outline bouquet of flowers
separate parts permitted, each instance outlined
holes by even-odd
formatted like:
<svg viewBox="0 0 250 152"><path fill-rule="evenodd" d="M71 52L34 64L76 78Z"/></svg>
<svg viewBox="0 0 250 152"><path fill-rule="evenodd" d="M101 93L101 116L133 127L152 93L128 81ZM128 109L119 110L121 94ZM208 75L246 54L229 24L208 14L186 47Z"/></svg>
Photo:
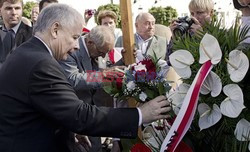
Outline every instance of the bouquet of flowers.
<svg viewBox="0 0 250 152"><path fill-rule="evenodd" d="M194 140L197 151L212 151L216 152L220 151L227 152L238 151L247 151L247 147L250 151L250 145L248 145L250 140L250 118L249 103L247 103L244 92L247 91L245 86L250 84L244 84L244 77L245 77L249 67L249 49L246 53L242 50L236 49L239 44L244 40L249 28L247 27L240 29L236 24L229 29L220 28L220 22L209 25L196 35L192 37L186 36L187 37L176 38L174 41L174 51L170 57L170 62L175 70L184 81L174 93L168 96L181 106L183 100L188 90L190 85L194 80L196 75L202 64L209 60L211 61L213 67L211 71L207 76L201 88L198 103L198 111L194 118L190 131Z"/></svg>
<svg viewBox="0 0 250 152"><path fill-rule="evenodd" d="M141 61L128 66L124 71L122 71L118 69L116 70L121 74L116 74L116 79L103 87L105 91L115 98L120 101L125 100L129 98L134 98L137 102L142 103L146 102L160 95L166 95L166 91L167 93L171 88L170 84L171 83L166 80L166 75L168 71L168 66L166 62L166 61L158 59L155 57L147 56L146 58Z"/></svg>
<svg viewBox="0 0 250 152"><path fill-rule="evenodd" d="M124 71L118 70L120 74L116 74L116 78L115 81L110 82L104 86L104 90L111 95L117 99L118 101L125 102L130 98L133 98L137 104L141 104L153 99L158 96L163 95L165 96L171 89L170 82L166 80L166 76L169 68L165 60L158 59L155 54L154 56L147 56L141 61L128 66ZM159 120L151 124L147 124L142 131L142 140L139 144L131 145L129 146L133 146L132 149L128 148L132 151L142 150L143 151L159 151L162 143L168 131L171 126L171 122L168 120ZM173 115L173 113L170 114Z"/></svg>

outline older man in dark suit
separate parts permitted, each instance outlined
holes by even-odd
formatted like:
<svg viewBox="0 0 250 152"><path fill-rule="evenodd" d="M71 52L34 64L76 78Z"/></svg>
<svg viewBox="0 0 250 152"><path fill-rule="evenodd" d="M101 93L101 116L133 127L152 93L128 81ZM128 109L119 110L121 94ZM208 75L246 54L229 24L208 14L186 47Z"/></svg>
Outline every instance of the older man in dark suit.
<svg viewBox="0 0 250 152"><path fill-rule="evenodd" d="M136 137L138 126L142 123L148 123L160 119L164 119L170 116L165 114L170 110L169 103L164 96L160 96L148 102L137 108L130 108L118 109L92 106L78 99L73 89L64 74L64 71L56 60L66 59L69 53L79 48L78 40L82 30L84 21L80 13L68 6L63 4L52 4L44 9L39 16L36 24L34 28L34 36L14 51L5 62L0 70L0 131L0 152L55 152L70 151L66 146L71 137L69 133L71 131L80 134L84 134L94 136L107 136L131 138Z"/></svg>
<svg viewBox="0 0 250 152"><path fill-rule="evenodd" d="M72 53L68 56L67 60L62 60L60 63L64 70L69 81L72 85L75 90L78 97L82 100L90 104L100 106L105 106L105 102L113 103L113 98L102 90L102 73L114 73L115 67L104 69L101 72L99 69L96 61L98 57L104 57L114 46L115 39L114 38L113 31L109 28L105 26L96 26L87 34L79 39L80 50ZM89 151L92 152L102 152L101 138L95 137L90 137L90 139L92 146Z"/></svg>
<svg viewBox="0 0 250 152"><path fill-rule="evenodd" d="M25 24L21 21L22 17L23 7L23 1L21 0L0 0L0 9L1 9L0 13L3 19L4 24L1 28L2 32L0 34L2 43L6 44L5 45L1 45L0 51L0 64L2 64L5 60L7 56L12 50L20 45L24 42L28 40L32 35L32 28Z"/></svg>

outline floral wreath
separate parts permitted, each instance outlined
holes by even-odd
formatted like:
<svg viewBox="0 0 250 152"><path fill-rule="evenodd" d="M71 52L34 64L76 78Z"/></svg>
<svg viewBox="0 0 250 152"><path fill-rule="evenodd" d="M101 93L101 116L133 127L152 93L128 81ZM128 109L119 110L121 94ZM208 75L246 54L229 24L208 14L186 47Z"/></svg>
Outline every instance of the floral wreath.
<svg viewBox="0 0 250 152"><path fill-rule="evenodd" d="M177 114L183 102L183 100L201 65L210 60L213 65L213 70L209 73L201 87L200 94L198 101L198 112L195 116L190 131L195 142L201 147L209 148L212 151L231 151L238 150L246 151L247 147L250 151L250 144L248 145L250 138L250 110L244 104L244 95L242 89L245 84L243 80L247 73L249 68L249 57L241 50L235 48L245 39L249 28L245 27L241 29L235 25L228 30L224 28L220 28L220 22L207 25L206 29L193 37L185 36L174 40L174 52L170 55L169 59L172 66L180 77L182 78L183 82L175 91L169 93L168 96L176 106L174 110Z"/></svg>

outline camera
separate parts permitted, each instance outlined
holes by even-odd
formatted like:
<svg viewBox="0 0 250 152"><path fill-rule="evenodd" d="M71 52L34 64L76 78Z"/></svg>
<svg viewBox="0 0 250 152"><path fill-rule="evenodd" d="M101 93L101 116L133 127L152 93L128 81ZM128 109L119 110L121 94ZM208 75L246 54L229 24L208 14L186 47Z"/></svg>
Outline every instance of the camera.
<svg viewBox="0 0 250 152"><path fill-rule="evenodd" d="M188 30L189 30L191 26L194 22L192 19L187 16L183 17L179 17L177 21L176 22L178 23L177 27L173 30L173 34L176 35L177 35L181 36L185 34L189 34Z"/></svg>
<svg viewBox="0 0 250 152"><path fill-rule="evenodd" d="M89 9L85 11L88 12L86 13L90 16L94 15L96 11L95 9Z"/></svg>

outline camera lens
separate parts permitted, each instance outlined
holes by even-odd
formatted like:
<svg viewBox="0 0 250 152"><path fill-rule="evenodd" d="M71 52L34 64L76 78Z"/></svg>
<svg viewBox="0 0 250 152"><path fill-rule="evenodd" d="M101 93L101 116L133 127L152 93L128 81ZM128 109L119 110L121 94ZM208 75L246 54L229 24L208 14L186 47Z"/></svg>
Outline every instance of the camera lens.
<svg viewBox="0 0 250 152"><path fill-rule="evenodd" d="M180 23L179 23L175 29L173 31L174 35L178 35L181 36L188 32L189 26L190 25L184 22Z"/></svg>
<svg viewBox="0 0 250 152"><path fill-rule="evenodd" d="M186 34L189 34L189 29L193 23L194 23L192 19L187 17L186 15L185 17L177 18L180 19L176 22L178 22L178 24L174 30L173 29L173 34L176 36L182 36Z"/></svg>

